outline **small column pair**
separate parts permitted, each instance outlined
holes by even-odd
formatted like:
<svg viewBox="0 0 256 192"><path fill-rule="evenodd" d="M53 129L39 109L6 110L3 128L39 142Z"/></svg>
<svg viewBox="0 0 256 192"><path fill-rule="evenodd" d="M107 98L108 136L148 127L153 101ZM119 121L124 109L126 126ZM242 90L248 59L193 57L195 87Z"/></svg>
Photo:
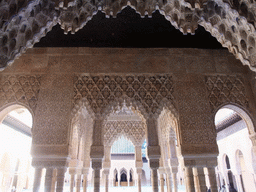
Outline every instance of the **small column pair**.
<svg viewBox="0 0 256 192"><path fill-rule="evenodd" d="M57 186L55 187L54 177L54 168L52 167L47 167L46 170L45 180L45 184L44 191L47 192L54 191L59 192L63 192L64 183L65 173L67 169L66 167L59 167L55 170L57 170L57 174L56 178ZM41 167L36 167L35 170L34 183L33 188L33 192L39 192L41 183L42 171L43 168Z"/></svg>
<svg viewBox="0 0 256 192"><path fill-rule="evenodd" d="M185 179L186 185L186 191L189 192L203 192L207 191L207 187L206 185L205 178L204 167L196 167L186 166L184 172ZM218 192L216 178L215 172L215 168L213 167L207 167L210 184L210 186L211 192Z"/></svg>

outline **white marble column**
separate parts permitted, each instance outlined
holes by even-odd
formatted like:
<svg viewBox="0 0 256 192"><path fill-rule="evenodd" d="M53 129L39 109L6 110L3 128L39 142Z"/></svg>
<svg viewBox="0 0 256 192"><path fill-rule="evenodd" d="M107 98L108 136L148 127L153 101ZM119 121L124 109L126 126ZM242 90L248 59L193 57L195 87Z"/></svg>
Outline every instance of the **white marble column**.
<svg viewBox="0 0 256 192"><path fill-rule="evenodd" d="M56 192L63 192L64 184L65 175L67 168L65 167L61 167L57 169L57 181Z"/></svg>
<svg viewBox="0 0 256 192"><path fill-rule="evenodd" d="M174 192L178 192L178 185L177 176L177 172L172 172L173 185L174 191Z"/></svg>
<svg viewBox="0 0 256 192"><path fill-rule="evenodd" d="M197 181L195 182L195 186L196 192L202 192L207 191L206 183L205 179L204 168L202 167L197 167L193 169L193 172L195 177Z"/></svg>
<svg viewBox="0 0 256 192"><path fill-rule="evenodd" d="M164 179L164 175L162 174L160 174L160 191L163 192L164 192L164 182L165 184Z"/></svg>
<svg viewBox="0 0 256 192"><path fill-rule="evenodd" d="M83 192L87 192L88 180L88 178L89 168L84 168L83 171Z"/></svg>
<svg viewBox="0 0 256 192"><path fill-rule="evenodd" d="M42 168L37 168L36 166L34 176L33 191L34 192L39 192L40 188L42 173Z"/></svg>
<svg viewBox="0 0 256 192"><path fill-rule="evenodd" d="M100 159L96 160L92 160L92 167L94 171L94 192L100 192L100 171L102 167L102 160Z"/></svg>
<svg viewBox="0 0 256 192"><path fill-rule="evenodd" d="M137 186L138 184L138 192L141 192L141 173L138 173Z"/></svg>
<svg viewBox="0 0 256 192"><path fill-rule="evenodd" d="M105 179L105 192L108 192L109 186L109 169L105 169L104 171Z"/></svg>
<svg viewBox="0 0 256 192"><path fill-rule="evenodd" d="M169 172L167 172L166 176L167 182L166 180L167 184L167 192L172 192L172 180L171 173Z"/></svg>
<svg viewBox="0 0 256 192"><path fill-rule="evenodd" d="M51 168L46 168L45 183L44 191L46 192L50 192L52 187L52 183L53 173L53 168L49 167Z"/></svg>
<svg viewBox="0 0 256 192"><path fill-rule="evenodd" d="M57 175L57 169L54 169L53 172L52 185L52 187L51 192L55 192L56 185Z"/></svg>
<svg viewBox="0 0 256 192"><path fill-rule="evenodd" d="M188 167L185 167L184 171L184 175L186 184L186 192L195 192L194 179L192 168L193 167L186 166Z"/></svg>
<svg viewBox="0 0 256 192"><path fill-rule="evenodd" d="M81 173L77 173L76 182L76 192L80 192L81 184Z"/></svg>
<svg viewBox="0 0 256 192"><path fill-rule="evenodd" d="M157 171L159 167L159 160L161 156L161 151L158 140L158 136L157 121L153 116L149 116L147 119L146 124L147 122L147 135L148 141L147 139L148 145L147 150L147 154L149 161L149 166L151 169L152 188L152 191L154 192L158 192L158 171Z"/></svg>
<svg viewBox="0 0 256 192"><path fill-rule="evenodd" d="M73 192L74 190L75 177L75 173L73 170L72 172L70 168L69 172L70 174L70 192Z"/></svg>
<svg viewBox="0 0 256 192"><path fill-rule="evenodd" d="M159 191L158 188L158 177L157 168L151 168L151 175L152 187L152 191L154 192L158 192Z"/></svg>
<svg viewBox="0 0 256 192"><path fill-rule="evenodd" d="M218 192L217 180L216 179L215 167L209 167L207 168L208 172L209 179L211 192Z"/></svg>
<svg viewBox="0 0 256 192"><path fill-rule="evenodd" d="M238 189L238 192L243 192L242 183L241 182L241 178L239 174L235 174L237 175L234 175L236 180L236 184Z"/></svg>

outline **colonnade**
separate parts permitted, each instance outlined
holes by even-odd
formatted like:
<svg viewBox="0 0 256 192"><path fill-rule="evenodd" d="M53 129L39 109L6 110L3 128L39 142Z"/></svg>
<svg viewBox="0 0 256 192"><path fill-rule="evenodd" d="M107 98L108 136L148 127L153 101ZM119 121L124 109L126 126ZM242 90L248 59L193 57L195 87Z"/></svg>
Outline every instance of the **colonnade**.
<svg viewBox="0 0 256 192"><path fill-rule="evenodd" d="M64 185L64 181L66 170L67 172L67 167L61 167L57 168L51 167L44 167L46 170L45 176L44 191L47 192L63 192ZM35 170L34 182L33 187L33 192L39 192L41 184L42 176L42 171L43 167L36 167Z"/></svg>

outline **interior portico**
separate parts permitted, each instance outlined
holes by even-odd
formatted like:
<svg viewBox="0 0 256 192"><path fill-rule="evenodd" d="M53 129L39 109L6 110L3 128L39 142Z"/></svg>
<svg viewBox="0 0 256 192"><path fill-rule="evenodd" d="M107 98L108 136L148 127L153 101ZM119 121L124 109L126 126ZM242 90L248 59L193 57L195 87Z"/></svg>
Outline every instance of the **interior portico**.
<svg viewBox="0 0 256 192"><path fill-rule="evenodd" d="M250 121L249 134L255 149L255 105L254 74L231 54L226 51L191 49L138 49L106 48L34 48L29 50L0 74L1 94L1 120L6 116L13 106L21 105L29 109L33 117L32 140L32 164L35 169L34 184L33 192L39 192L40 185L44 185L45 192L54 191L63 192L64 178L67 169L70 175L70 191L80 191L80 185L86 192L89 169L93 168L93 184L94 192L99 192L102 181L107 192L109 183L110 155L111 146L119 137L124 136L133 142L135 149L135 171L137 180L138 192L141 188L142 166L141 146L146 138L147 146L147 157L151 174L151 184L153 192L163 191L164 177L169 191L177 191L177 168L179 164L184 174L187 192L200 191L206 191L208 187L213 192L218 192L215 169L217 165L218 148L216 139L217 135L214 122L215 113L224 105L234 105L246 114ZM45 182L41 183L42 169L46 169Z"/></svg>

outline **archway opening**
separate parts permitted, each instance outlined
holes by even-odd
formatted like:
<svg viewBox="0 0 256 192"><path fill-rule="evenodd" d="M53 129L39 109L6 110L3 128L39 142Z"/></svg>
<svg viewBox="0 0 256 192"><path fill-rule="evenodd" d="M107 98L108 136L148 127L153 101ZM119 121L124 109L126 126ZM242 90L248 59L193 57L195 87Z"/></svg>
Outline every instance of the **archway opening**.
<svg viewBox="0 0 256 192"><path fill-rule="evenodd" d="M28 109L22 106L18 105L13 105L3 109L0 113L0 117L2 117L2 122L0 126L0 186L1 191L8 191L10 190L21 191L24 189L32 189L33 181L33 174L34 170L31 165L31 161L32 159L30 153L32 138L31 130L33 121L32 119L32 115Z"/></svg>
<svg viewBox="0 0 256 192"><path fill-rule="evenodd" d="M252 147L252 143L249 137L254 131L253 124L248 114L244 110L239 107L232 105L226 105L217 111L215 118L215 125L217 133L217 143L219 151L218 164L217 170L218 182L219 188L229 188L229 190L246 191L252 191L256 190L254 180L252 179L255 175L253 167ZM246 166L250 167L251 171L250 174L245 174L243 175L241 170ZM244 180L250 181L249 185L251 189L246 189Z"/></svg>

